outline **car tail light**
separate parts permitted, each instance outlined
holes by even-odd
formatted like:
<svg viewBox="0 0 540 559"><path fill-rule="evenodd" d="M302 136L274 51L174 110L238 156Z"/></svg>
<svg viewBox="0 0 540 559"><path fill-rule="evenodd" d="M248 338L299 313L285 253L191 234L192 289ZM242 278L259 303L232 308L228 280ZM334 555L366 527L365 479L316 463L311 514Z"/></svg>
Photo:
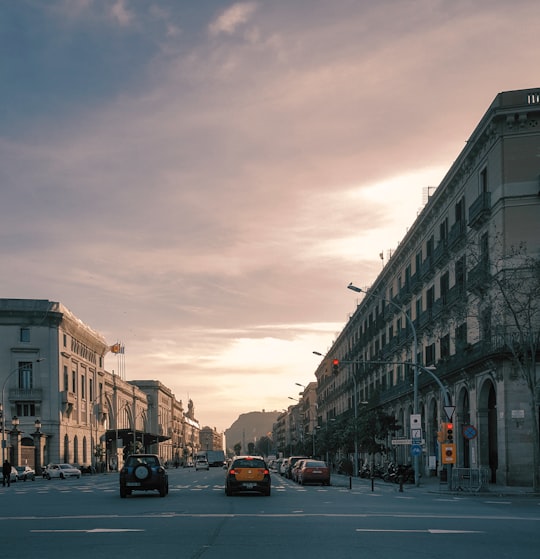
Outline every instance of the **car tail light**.
<svg viewBox="0 0 540 559"><path fill-rule="evenodd" d="M269 475L269 473L270 473L268 469L264 469L264 475Z"/></svg>
<svg viewBox="0 0 540 559"><path fill-rule="evenodd" d="M229 472L229 475L236 475L236 471L233 469L232 468Z"/></svg>

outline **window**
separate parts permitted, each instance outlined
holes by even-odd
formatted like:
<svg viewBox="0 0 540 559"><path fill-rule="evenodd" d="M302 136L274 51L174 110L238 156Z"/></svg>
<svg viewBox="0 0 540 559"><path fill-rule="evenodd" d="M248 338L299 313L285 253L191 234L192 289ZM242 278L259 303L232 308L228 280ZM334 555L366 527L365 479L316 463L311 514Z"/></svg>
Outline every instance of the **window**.
<svg viewBox="0 0 540 559"><path fill-rule="evenodd" d="M35 403L27 403L21 402L16 405L17 412L17 416L22 417L36 417Z"/></svg>
<svg viewBox="0 0 540 559"><path fill-rule="evenodd" d="M33 369L32 371L33 363L31 362L19 362L19 389L26 390L32 389L33 385Z"/></svg>
<svg viewBox="0 0 540 559"><path fill-rule="evenodd" d="M467 326L465 322L457 327L455 331L456 345L456 353L463 349L467 343Z"/></svg>
<svg viewBox="0 0 540 559"><path fill-rule="evenodd" d="M458 260L456 261L455 266L455 284L459 292L464 291L465 287L465 273L466 267L465 260L465 256L463 256Z"/></svg>
<svg viewBox="0 0 540 559"><path fill-rule="evenodd" d="M443 242L447 240L448 236L448 218L446 218L440 223L439 230L439 236L440 242Z"/></svg>
<svg viewBox="0 0 540 559"><path fill-rule="evenodd" d="M63 390L67 392L69 389L69 388L68 367L64 365L63 370Z"/></svg>
<svg viewBox="0 0 540 559"><path fill-rule="evenodd" d="M20 328L20 342L26 343L30 342L30 330L29 328L23 327L24 328Z"/></svg>
<svg viewBox="0 0 540 559"><path fill-rule="evenodd" d="M75 370L72 370L72 392L76 394L77 392L77 374Z"/></svg>
<svg viewBox="0 0 540 559"><path fill-rule="evenodd" d="M63 346L66 347L67 347L67 336L64 332L63 337Z"/></svg>
<svg viewBox="0 0 540 559"><path fill-rule="evenodd" d="M480 189L481 193L485 193L488 192L488 185L487 168L484 168L480 173Z"/></svg>
<svg viewBox="0 0 540 559"><path fill-rule="evenodd" d="M440 293L443 304L447 304L447 296L449 289L449 274L450 273L446 272L441 275L440 282Z"/></svg>
<svg viewBox="0 0 540 559"><path fill-rule="evenodd" d="M83 373L81 376L81 398L84 399L86 398L86 377Z"/></svg>
<svg viewBox="0 0 540 559"><path fill-rule="evenodd" d="M449 357L450 353L450 338L449 334L447 334L440 339L440 353L441 359L445 359Z"/></svg>
<svg viewBox="0 0 540 559"><path fill-rule="evenodd" d="M427 346L426 345L425 352L425 362L426 366L429 366L434 364L435 360L435 345L434 343Z"/></svg>
<svg viewBox="0 0 540 559"><path fill-rule="evenodd" d="M434 286L432 286L427 290L426 295L426 304L427 310L431 310L433 307L434 302L435 298L435 293Z"/></svg>

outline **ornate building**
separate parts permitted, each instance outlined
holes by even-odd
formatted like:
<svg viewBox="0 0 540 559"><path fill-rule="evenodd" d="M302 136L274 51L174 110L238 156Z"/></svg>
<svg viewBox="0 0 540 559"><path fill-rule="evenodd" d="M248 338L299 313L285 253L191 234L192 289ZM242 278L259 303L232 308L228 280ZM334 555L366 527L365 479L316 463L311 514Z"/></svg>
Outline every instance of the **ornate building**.
<svg viewBox="0 0 540 559"><path fill-rule="evenodd" d="M50 462L69 462L101 468L116 468L121 464L125 452L135 449L159 454L166 461L181 460L195 453L199 447L199 424L194 415L193 401L189 402L187 413L169 389L156 380L128 381L104 369L104 357L112 348L115 353L121 348L108 345L102 336L85 324L60 303L44 300L0 299L0 380L2 388L2 458L9 457L14 464L27 464L39 467Z"/></svg>
<svg viewBox="0 0 540 559"><path fill-rule="evenodd" d="M466 145L372 285L365 289L350 285L354 291L365 293L316 371L319 423L323 425L333 418L362 412L361 401L394 415L403 427L402 438L414 438L411 417L420 415L416 461L423 475L433 474L442 461L438 436L443 422L452 420L455 438L448 450L456 468L484 469L490 483L532 485L534 472L533 459L540 445L538 428L540 399L538 357L539 316L538 263L540 256L540 89L503 92L497 96L469 138ZM401 445L393 448L398 462L412 462L411 446ZM333 374L331 361L339 358L339 374Z"/></svg>

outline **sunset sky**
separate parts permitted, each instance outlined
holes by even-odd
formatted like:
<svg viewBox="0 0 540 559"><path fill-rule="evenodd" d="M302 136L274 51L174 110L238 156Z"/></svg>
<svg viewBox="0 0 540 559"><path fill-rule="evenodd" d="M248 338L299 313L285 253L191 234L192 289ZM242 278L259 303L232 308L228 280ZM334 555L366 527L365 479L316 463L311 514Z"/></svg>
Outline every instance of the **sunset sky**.
<svg viewBox="0 0 540 559"><path fill-rule="evenodd" d="M357 297L346 287L349 282L365 287L372 282L423 206L425 193L441 181L493 99L501 91L540 86L539 2L535 0L262 0L238 3L213 0L19 0L0 3L0 297L49 299L60 302L109 341L125 344L126 379L158 379L186 404L193 398L198 421L223 431L243 412L286 409L302 384L312 381L319 359L312 351L325 352L356 307ZM116 356L107 356L106 369L117 369Z"/></svg>

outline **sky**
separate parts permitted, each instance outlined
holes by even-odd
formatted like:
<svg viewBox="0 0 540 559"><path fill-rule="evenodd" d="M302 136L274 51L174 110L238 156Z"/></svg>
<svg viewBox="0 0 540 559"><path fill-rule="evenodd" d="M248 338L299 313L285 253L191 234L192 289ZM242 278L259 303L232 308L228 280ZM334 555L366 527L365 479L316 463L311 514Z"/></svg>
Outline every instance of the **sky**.
<svg viewBox="0 0 540 559"><path fill-rule="evenodd" d="M426 194L441 181L498 92L540 86L538 28L540 4L537 0L266 0L235 2L215 0L2 0L0 12L0 297L47 299L60 302L112 344L119 340L125 347L125 378L162 381L185 404L192 398L199 423L225 431L243 412L283 410L314 377L320 358L312 353L327 351L360 300L346 287L351 281L364 288L372 283L426 201ZM109 353L105 369L116 370L118 359Z"/></svg>

